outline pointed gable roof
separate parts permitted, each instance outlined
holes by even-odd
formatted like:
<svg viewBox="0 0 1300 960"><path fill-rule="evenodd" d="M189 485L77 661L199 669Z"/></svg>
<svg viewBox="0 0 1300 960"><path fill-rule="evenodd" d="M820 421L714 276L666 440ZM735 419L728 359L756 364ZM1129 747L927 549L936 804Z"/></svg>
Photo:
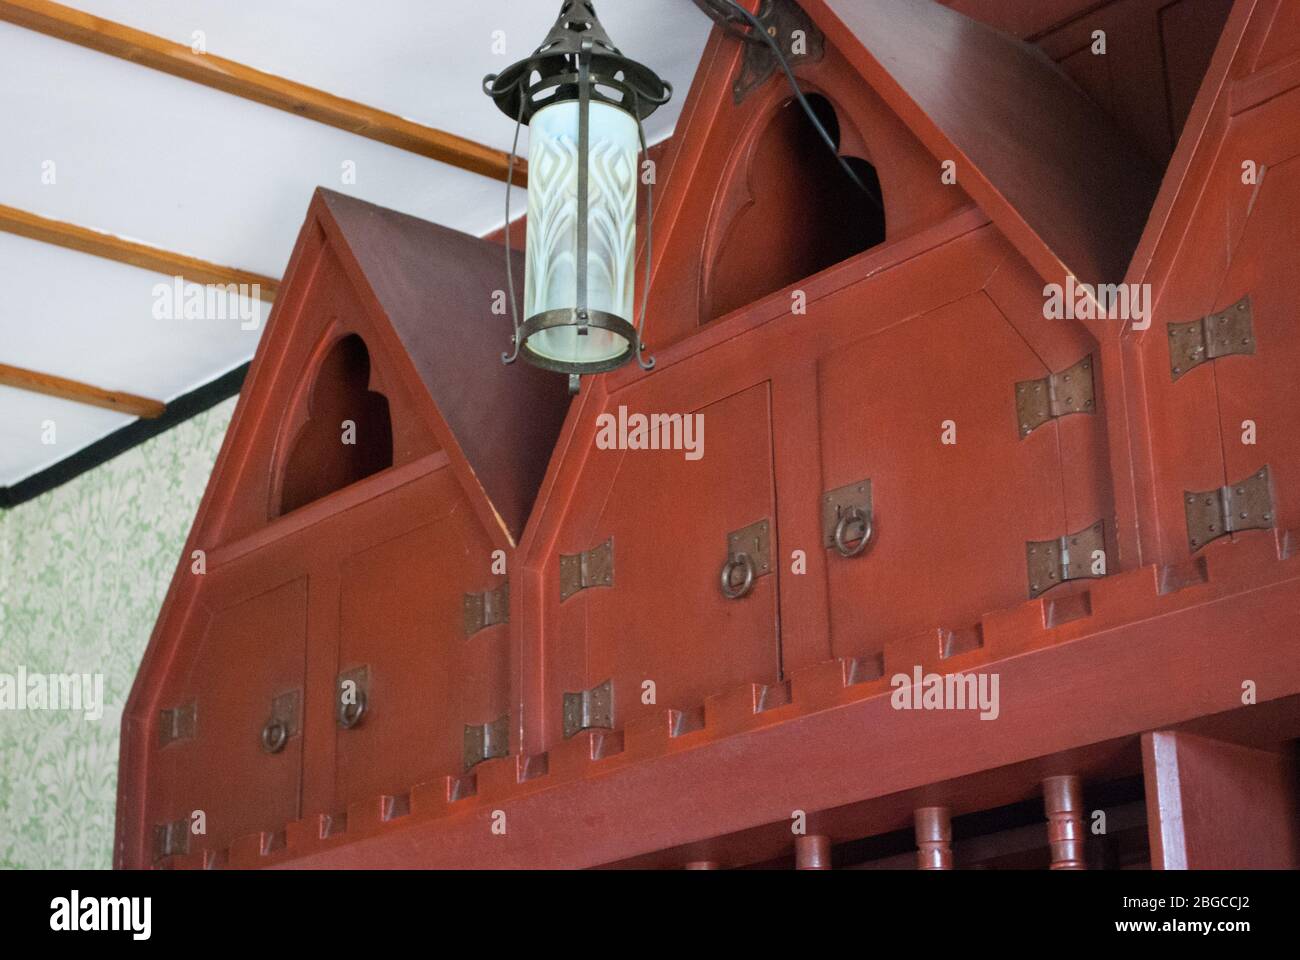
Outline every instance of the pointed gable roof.
<svg viewBox="0 0 1300 960"><path fill-rule="evenodd" d="M492 505L513 542L518 542L570 403L565 380L522 362L506 367L500 357L508 345L509 319L492 313L495 293L505 289L504 247L426 221L321 188L315 204L328 215L321 222L339 254L352 260L353 272L370 288L437 410L435 426L446 449L458 448L472 477ZM523 277L522 255L514 253L516 277Z"/></svg>
<svg viewBox="0 0 1300 960"><path fill-rule="evenodd" d="M805 9L834 44L936 157L957 161L959 182L1046 280L1060 282L1067 273L1086 283L1120 282L1141 234L1159 183L1159 175L1135 144L1127 142L1103 112L1039 50L931 0L804 0Z"/></svg>

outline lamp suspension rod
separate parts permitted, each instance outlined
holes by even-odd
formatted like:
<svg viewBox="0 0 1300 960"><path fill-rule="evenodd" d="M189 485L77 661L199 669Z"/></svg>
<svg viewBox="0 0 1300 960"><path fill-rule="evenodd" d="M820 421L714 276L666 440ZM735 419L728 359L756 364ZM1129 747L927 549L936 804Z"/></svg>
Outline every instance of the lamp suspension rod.
<svg viewBox="0 0 1300 960"><path fill-rule="evenodd" d="M510 365L518 358L520 347L520 329L513 276L513 252L511 240L511 197L513 190L513 174L517 158L519 137L527 98L521 94L517 121L507 170L504 233L507 282L513 328L512 346L513 350L509 353L503 352L502 357L503 364Z"/></svg>

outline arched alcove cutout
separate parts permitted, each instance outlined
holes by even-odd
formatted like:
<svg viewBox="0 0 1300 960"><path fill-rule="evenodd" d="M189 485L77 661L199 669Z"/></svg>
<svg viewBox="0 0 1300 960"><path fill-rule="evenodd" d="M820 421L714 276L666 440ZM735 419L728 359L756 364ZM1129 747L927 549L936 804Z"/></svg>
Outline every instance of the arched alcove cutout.
<svg viewBox="0 0 1300 960"><path fill-rule="evenodd" d="M885 217L880 184L873 165L858 157L845 158L869 191L865 194L848 175L821 138L797 101L791 99L778 108L756 142L749 161L746 180L750 198L729 225L709 271L704 321L718 318L885 241ZM831 102L817 93L807 96L815 114L839 148L841 126Z"/></svg>
<svg viewBox="0 0 1300 960"><path fill-rule="evenodd" d="M370 356L363 340L353 333L334 344L320 363L311 386L308 403L308 419L301 430L284 465L277 516L281 516L393 465L392 427L388 401L382 394L369 390ZM349 431L344 425L349 420L354 427Z"/></svg>

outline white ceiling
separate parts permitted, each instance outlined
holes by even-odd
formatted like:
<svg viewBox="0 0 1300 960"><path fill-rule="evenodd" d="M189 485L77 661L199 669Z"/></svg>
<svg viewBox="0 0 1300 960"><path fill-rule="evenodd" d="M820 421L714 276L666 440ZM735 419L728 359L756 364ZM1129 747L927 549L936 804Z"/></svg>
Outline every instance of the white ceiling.
<svg viewBox="0 0 1300 960"><path fill-rule="evenodd" d="M0 204L226 265L278 277L283 273L313 189L322 185L477 235L493 232L504 220L504 187L499 182L75 45L0 22ZM541 40L559 12L559 0L376 0L361 7L352 0L261 0L257 5L219 0L64 0L68 5L189 46L201 29L208 52L504 150L509 149L513 126L480 91L483 77L528 54ZM263 323L250 333L232 321L153 320L154 287L169 277L0 232L0 362L169 402L250 359ZM674 101L648 122L651 143L671 135L711 24L688 0L606 0L596 6L614 41L629 55L650 64L676 87ZM131 421L121 414L0 387L0 486L13 485ZM45 420L57 423L57 444L41 443ZM494 31L504 31L505 54L493 53ZM355 165L356 184L343 183L344 162ZM48 160L54 162L55 183L42 183Z"/></svg>

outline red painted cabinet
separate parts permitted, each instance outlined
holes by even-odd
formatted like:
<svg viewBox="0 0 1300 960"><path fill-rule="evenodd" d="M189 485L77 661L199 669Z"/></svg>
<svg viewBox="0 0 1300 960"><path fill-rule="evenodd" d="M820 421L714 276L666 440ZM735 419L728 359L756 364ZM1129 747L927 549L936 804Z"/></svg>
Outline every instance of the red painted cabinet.
<svg viewBox="0 0 1300 960"><path fill-rule="evenodd" d="M1034 4L919 0L782 0L763 16L796 17L813 35L793 68L842 157L871 190L863 196L813 136L778 72L751 86L756 54L716 31L661 167L646 337L657 363L591 378L571 401L560 377L500 363L507 323L491 307L504 282L503 248L324 191L316 198L125 715L117 861L121 866L901 866L1171 866L1189 849L1198 865L1294 862L1241 838L1222 844L1203 825L1244 815L1234 770L1268 797L1259 821L1293 852L1295 789L1285 785L1300 727L1300 559L1293 555L1300 468L1293 258L1299 244L1299 23L1277 0L1205 4L1060 2L1051 18ZM1059 317L1048 307L1054 291L1125 284L1139 312L1104 316L1086 294ZM917 688L930 680L995 694L989 704L925 706ZM1037 826L973 837L962 816L1021 817L1032 800ZM1090 841L1084 819L1096 808L1113 814L1114 834ZM1194 796L1199 826L1179 831L1170 803ZM1103 64L1086 51L1096 24L1116 45ZM902 850L861 863L864 837ZM792 812L805 813L809 833L791 841ZM207 573L189 572L194 551L206 552ZM207 832L185 829L201 808Z"/></svg>

